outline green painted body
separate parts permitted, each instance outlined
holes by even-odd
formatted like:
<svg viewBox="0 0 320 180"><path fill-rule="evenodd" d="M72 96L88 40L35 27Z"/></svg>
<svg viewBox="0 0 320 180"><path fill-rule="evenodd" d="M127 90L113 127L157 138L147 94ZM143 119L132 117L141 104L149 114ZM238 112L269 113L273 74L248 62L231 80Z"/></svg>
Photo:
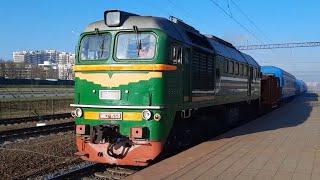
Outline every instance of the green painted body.
<svg viewBox="0 0 320 180"><path fill-rule="evenodd" d="M238 82L226 81L230 86L221 86L222 81L216 76L216 71L220 71L220 76L247 79L243 76L227 74L223 72L223 61L215 56L213 52L208 52L213 58L214 63L213 78L212 80L216 91L214 95L210 95L215 98L208 100L194 101L195 97L192 97L192 67L192 62L198 59L192 59L193 48L191 45L176 41L175 38L169 36L161 30L157 29L139 29L140 32L153 32L157 37L156 54L154 59L146 60L131 60L123 61L116 60L114 51L116 44L116 36L119 31L99 32L102 33L110 33L112 37L109 59L94 61L81 61L78 54L76 58L76 65L92 65L115 64L166 64L173 65L171 54L171 47L173 43L177 43L183 47L185 51L190 50L188 55L184 54L182 64L177 64L177 70L171 71L162 71L162 78L152 78L148 80L130 83L111 88L102 86L83 79L75 78L75 104L106 105L118 106L122 105L135 106L159 106L164 107L158 110L150 110L153 114L158 113L162 116L160 121L151 120L133 121L113 121L84 119L84 117L76 118L76 124L84 124L92 126L100 124L119 124L121 134L130 137L130 128L135 127L146 127L150 130L147 140L154 141L165 141L171 130L176 114L182 110L192 109L218 105L259 99L260 95L260 78L256 79L252 86L255 90L248 97L248 86L247 82ZM108 90L110 89L121 90L121 100L99 100L99 90ZM84 112L88 111L95 112L141 112L143 109L111 109L83 108ZM103 73L108 74L110 78L113 74L125 73L148 73L149 71L90 71L81 73ZM239 92L234 91L240 86L242 86L243 91ZM95 34L93 33L82 33L79 43L81 42L81 38L88 34ZM127 89L128 93L124 93ZM97 91L94 94L93 90ZM235 85L232 89L233 84Z"/></svg>

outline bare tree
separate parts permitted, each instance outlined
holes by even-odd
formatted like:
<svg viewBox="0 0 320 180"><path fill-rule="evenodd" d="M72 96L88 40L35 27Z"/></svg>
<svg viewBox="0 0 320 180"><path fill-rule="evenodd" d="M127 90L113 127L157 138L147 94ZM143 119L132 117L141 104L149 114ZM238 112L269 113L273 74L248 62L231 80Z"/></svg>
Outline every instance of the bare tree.
<svg viewBox="0 0 320 180"><path fill-rule="evenodd" d="M5 62L0 62L0 77L5 77L6 73L6 69Z"/></svg>
<svg viewBox="0 0 320 180"><path fill-rule="evenodd" d="M8 78L9 78L13 79L16 78L16 67L14 62L7 62L6 65L6 71Z"/></svg>

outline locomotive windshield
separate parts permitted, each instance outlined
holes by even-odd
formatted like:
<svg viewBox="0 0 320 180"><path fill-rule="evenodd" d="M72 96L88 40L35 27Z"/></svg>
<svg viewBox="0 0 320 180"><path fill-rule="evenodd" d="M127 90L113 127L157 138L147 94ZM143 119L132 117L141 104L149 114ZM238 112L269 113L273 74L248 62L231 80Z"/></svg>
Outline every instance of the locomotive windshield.
<svg viewBox="0 0 320 180"><path fill-rule="evenodd" d="M81 50L80 48L81 54L81 60L97 60L106 59L109 57L110 51L109 53L110 49L111 38L110 34L104 34L100 35L96 34L98 35L88 35L83 38L81 42Z"/></svg>
<svg viewBox="0 0 320 180"><path fill-rule="evenodd" d="M117 45L116 56L117 58L122 60L125 59L151 59L155 56L156 39L155 35L151 33L127 33L123 34L120 34L117 39L118 39Z"/></svg>

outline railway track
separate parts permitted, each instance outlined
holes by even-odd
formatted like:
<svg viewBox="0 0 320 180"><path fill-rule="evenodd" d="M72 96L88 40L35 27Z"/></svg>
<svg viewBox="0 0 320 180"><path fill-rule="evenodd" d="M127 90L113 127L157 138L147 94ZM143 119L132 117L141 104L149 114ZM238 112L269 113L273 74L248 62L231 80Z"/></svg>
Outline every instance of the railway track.
<svg viewBox="0 0 320 180"><path fill-rule="evenodd" d="M16 118L4 119L0 119L0 125L6 125L17 124L30 122L41 121L45 121L53 119L70 118L71 116L71 114L69 113L65 113L61 114L49 115L38 116L28 117Z"/></svg>
<svg viewBox="0 0 320 180"><path fill-rule="evenodd" d="M49 125L33 127L24 128L8 130L0 132L0 142L9 141L21 138L21 139L34 136L40 135L44 135L56 132L62 132L74 129L74 122L66 122L62 123L54 124Z"/></svg>
<svg viewBox="0 0 320 180"><path fill-rule="evenodd" d="M41 179L53 180L66 179L76 179L76 177L85 176L92 173L94 170L99 168L99 165L95 163L86 163L82 164L78 164L68 168L67 170L56 172L53 174L43 176Z"/></svg>
<svg viewBox="0 0 320 180"><path fill-rule="evenodd" d="M140 170L141 168L137 169L136 167L129 167L109 166L93 163L85 163L83 164L75 165L67 170L59 172L57 172L54 174L43 176L44 179L52 180L65 179L79 179L80 177L84 178L93 179L94 177L99 179L118 180L119 180L136 172Z"/></svg>
<svg viewBox="0 0 320 180"><path fill-rule="evenodd" d="M114 166L112 167L108 167L103 171L94 173L94 176L98 178L108 179L113 180L119 180L124 178L132 174L133 174L138 171L142 169L141 168L133 167L126 167Z"/></svg>

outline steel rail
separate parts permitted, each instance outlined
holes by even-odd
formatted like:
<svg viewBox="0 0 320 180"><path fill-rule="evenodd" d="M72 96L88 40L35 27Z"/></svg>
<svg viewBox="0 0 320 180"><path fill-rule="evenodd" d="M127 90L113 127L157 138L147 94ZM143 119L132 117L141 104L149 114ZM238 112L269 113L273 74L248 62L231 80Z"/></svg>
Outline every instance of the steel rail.
<svg viewBox="0 0 320 180"><path fill-rule="evenodd" d="M67 122L55 124L48 125L35 127L23 128L10 130L4 131L0 131L0 142L8 141L20 138L24 138L31 137L36 135L40 135L49 134L55 132L62 132L74 129L74 123L73 121L71 122Z"/></svg>
<svg viewBox="0 0 320 180"><path fill-rule="evenodd" d="M38 121L44 121L52 119L69 118L71 117L71 114L69 113L63 113L61 114L48 115L38 116L26 117L16 118L0 119L0 125L4 125L13 124L22 123Z"/></svg>

